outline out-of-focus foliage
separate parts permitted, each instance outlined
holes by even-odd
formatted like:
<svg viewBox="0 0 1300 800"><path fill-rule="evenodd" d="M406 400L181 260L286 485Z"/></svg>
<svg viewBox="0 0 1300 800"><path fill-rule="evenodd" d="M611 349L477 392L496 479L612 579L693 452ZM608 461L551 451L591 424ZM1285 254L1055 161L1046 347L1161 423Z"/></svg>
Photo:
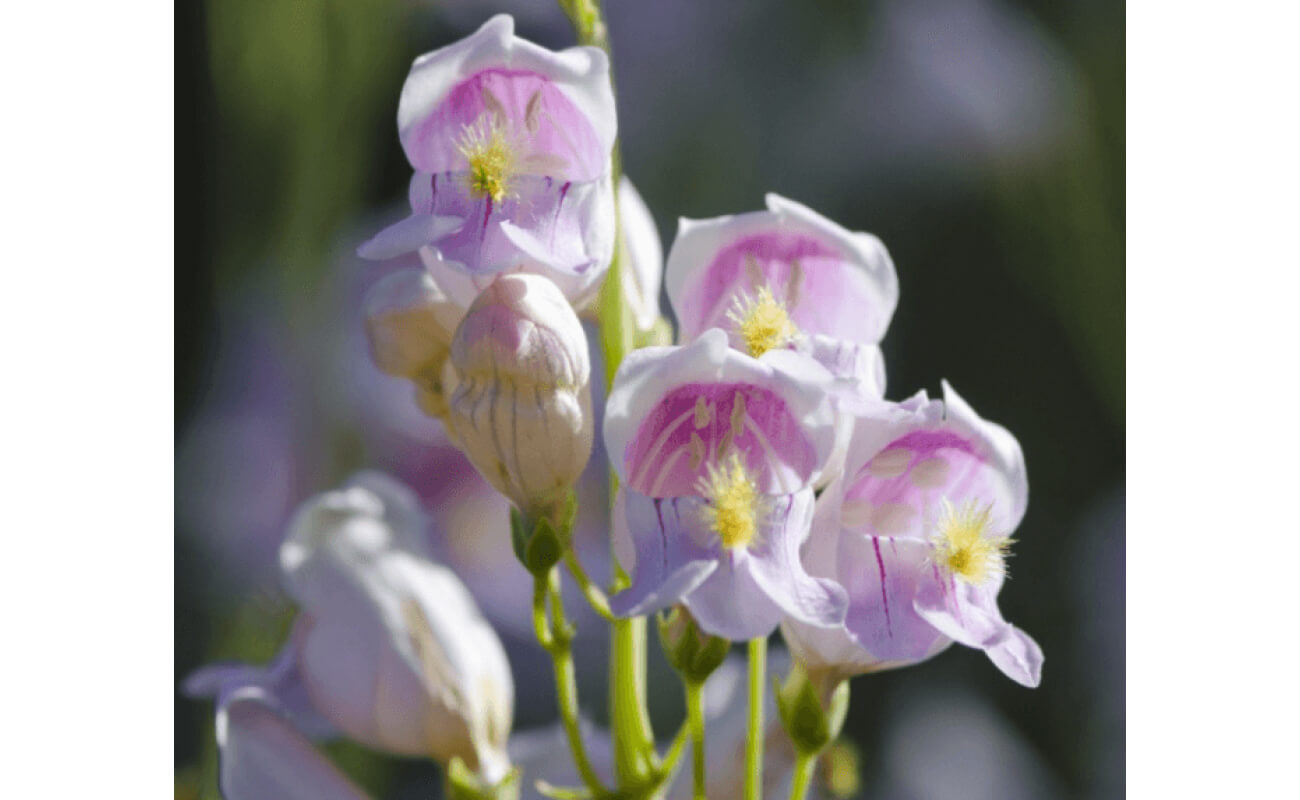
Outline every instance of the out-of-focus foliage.
<svg viewBox="0 0 1300 800"><path fill-rule="evenodd" d="M343 223L378 182L379 139L388 139L392 127L393 83L407 68L402 14L395 0L220 0L208 3L208 67L214 93L218 144L214 212L221 225L216 245L224 262L222 272L233 276L271 264L289 266L277 275L289 287L300 286L317 274Z"/></svg>

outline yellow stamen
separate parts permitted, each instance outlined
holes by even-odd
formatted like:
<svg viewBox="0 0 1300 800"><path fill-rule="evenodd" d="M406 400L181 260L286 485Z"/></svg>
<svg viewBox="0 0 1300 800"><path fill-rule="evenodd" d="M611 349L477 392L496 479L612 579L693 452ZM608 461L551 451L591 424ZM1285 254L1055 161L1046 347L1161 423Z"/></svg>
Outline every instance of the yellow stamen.
<svg viewBox="0 0 1300 800"><path fill-rule="evenodd" d="M758 289L755 299L741 294L727 316L734 324L750 355L756 358L771 350L788 345L798 337L799 331L790 318L784 305L777 301L768 287L763 286Z"/></svg>
<svg viewBox="0 0 1300 800"><path fill-rule="evenodd" d="M957 509L944 499L935 547L935 561L953 574L974 585L979 585L994 577L1005 575L1005 561L1013 540L1005 536L988 535L987 529L990 521L991 505L981 507L973 501Z"/></svg>
<svg viewBox="0 0 1300 800"><path fill-rule="evenodd" d="M766 501L758 492L756 484L747 471L738 454L734 453L720 465L711 464L708 469L708 475L700 480L699 491L710 502L705 507L706 521L712 531L718 535L725 548L747 547L758 535L758 520Z"/></svg>
<svg viewBox="0 0 1300 800"><path fill-rule="evenodd" d="M512 194L512 184L517 164L517 156L505 126L495 115L488 115L486 123L482 118L475 125L466 127L457 148L468 163L467 185L472 195L478 199L489 195L495 203L500 203Z"/></svg>

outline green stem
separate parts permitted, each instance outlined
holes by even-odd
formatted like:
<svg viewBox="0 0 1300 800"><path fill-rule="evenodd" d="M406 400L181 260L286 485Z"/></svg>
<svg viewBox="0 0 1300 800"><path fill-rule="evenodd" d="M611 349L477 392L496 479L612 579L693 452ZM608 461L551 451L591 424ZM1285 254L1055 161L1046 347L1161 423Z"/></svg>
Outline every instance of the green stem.
<svg viewBox="0 0 1300 800"><path fill-rule="evenodd" d="M702 698L702 683L686 681L685 686L687 715L693 750L693 800L706 800L705 727Z"/></svg>
<svg viewBox="0 0 1300 800"><path fill-rule="evenodd" d="M790 800L804 800L807 794L818 753L808 752L800 752L796 758L795 766L790 795Z"/></svg>
<svg viewBox="0 0 1300 800"><path fill-rule="evenodd" d="M748 695L749 709L746 745L746 759L745 800L761 800L762 790L762 768L764 737L763 723L764 713L763 703L766 666L766 637L752 639L748 644L749 670L748 675Z"/></svg>
<svg viewBox="0 0 1300 800"><path fill-rule="evenodd" d="M664 756L663 764L660 771L662 778L660 785L671 786L675 778L677 769L686 745L689 733L689 726L685 721L680 727Z"/></svg>
<svg viewBox="0 0 1300 800"><path fill-rule="evenodd" d="M657 757L646 701L645 672L646 642L646 623L644 618L615 620L612 624L609 669L610 712L616 774L621 788L644 785L653 780ZM614 254L598 299L598 311L607 387L611 385L618 366L634 344L631 310L622 291L622 236L616 225ZM559 4L571 21L580 43L599 47L609 53L610 47L607 28L602 17L599 0L559 0ZM621 172L619 149L616 141L611 158L611 181L616 190ZM617 490L617 478L611 470L610 505ZM616 583L626 578L614 558Z"/></svg>
<svg viewBox="0 0 1300 800"><path fill-rule="evenodd" d="M597 613L608 622L613 622L617 619L610 610L607 599L603 591L590 580L573 549L569 547L564 554L564 561L570 573L583 592L588 602Z"/></svg>
<svg viewBox="0 0 1300 800"><path fill-rule="evenodd" d="M540 645L549 652L553 649L553 641L546 613L546 602L547 592L546 581L542 578L535 575L532 610L532 619L535 635Z"/></svg>
<svg viewBox="0 0 1300 800"><path fill-rule="evenodd" d="M565 617L562 602L558 568L553 568L544 576L535 576L533 606L533 618L539 641L552 657L559 713L574 761L583 782L594 796L599 797L607 793L587 754L580 729L576 674L571 647L573 630ZM549 598L550 620L548 625L546 605Z"/></svg>
<svg viewBox="0 0 1300 800"><path fill-rule="evenodd" d="M619 619L612 624L611 637L610 686L611 727L613 731L615 767L620 786L640 785L649 782L653 772L654 739L645 702L645 669L646 621L644 617L629 619Z"/></svg>

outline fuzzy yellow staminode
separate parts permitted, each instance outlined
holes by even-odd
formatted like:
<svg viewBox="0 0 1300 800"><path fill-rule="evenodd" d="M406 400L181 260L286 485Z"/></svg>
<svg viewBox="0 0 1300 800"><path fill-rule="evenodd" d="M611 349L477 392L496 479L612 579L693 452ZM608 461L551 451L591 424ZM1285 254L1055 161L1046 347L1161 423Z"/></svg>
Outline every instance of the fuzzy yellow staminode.
<svg viewBox="0 0 1300 800"><path fill-rule="evenodd" d="M797 338L799 332L783 304L777 301L768 287L759 287L756 297L751 298L747 295L739 295L727 316L734 324L750 355L756 358L771 350L788 345Z"/></svg>
<svg viewBox="0 0 1300 800"><path fill-rule="evenodd" d="M746 547L758 537L758 522L766 501L758 492L755 482L746 469L738 454L734 452L721 465L711 464L708 468L708 475L700 480L699 491L710 502L705 508L706 521L712 531L718 535L724 547L729 548Z"/></svg>
<svg viewBox="0 0 1300 800"><path fill-rule="evenodd" d="M499 204L512 194L512 185L517 165L517 155L506 128L495 116L489 116L486 121L481 118L475 125L467 126L456 148L468 163L467 185L472 195L478 199L488 195L495 202Z"/></svg>
<svg viewBox="0 0 1300 800"><path fill-rule="evenodd" d="M987 535L992 505L980 507L974 500L957 509L945 499L935 542L935 559L939 565L973 585L979 585L994 577L1004 575L1006 570L1005 561L1013 540L1005 536Z"/></svg>

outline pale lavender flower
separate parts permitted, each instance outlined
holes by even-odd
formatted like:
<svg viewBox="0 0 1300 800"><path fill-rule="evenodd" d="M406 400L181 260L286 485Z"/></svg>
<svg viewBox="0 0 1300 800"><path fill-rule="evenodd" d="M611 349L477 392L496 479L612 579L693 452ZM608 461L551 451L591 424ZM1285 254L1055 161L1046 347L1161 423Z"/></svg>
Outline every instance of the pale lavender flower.
<svg viewBox="0 0 1300 800"><path fill-rule="evenodd" d="M813 672L836 679L859 673L916 663L940 652L953 641L984 650L996 666L1014 680L1029 687L1039 684L1043 655L1036 642L1003 618L996 601L1005 578L1010 537L1024 515L1028 491L1022 452L1015 438L1001 426L981 419L945 381L943 401L929 400L923 392L899 405L888 404L857 417L843 475L830 484L819 499L812 533L804 553L804 563L811 574L837 580L849 594L849 609L841 629L816 629L792 617L782 623L783 634L795 655Z"/></svg>
<svg viewBox="0 0 1300 800"><path fill-rule="evenodd" d="M774 351L757 360L730 348L724 331L714 329L687 346L646 348L628 355L616 376L606 408L604 435L607 450L622 483L627 528L636 551L633 585L611 598L611 607L620 615L641 615L683 602L705 631L737 641L768 635L785 614L817 627L841 622L846 598L833 581L810 578L800 564L798 550L807 535L814 503L813 487L835 447L837 421L826 390L832 376L811 360L789 351Z"/></svg>
<svg viewBox="0 0 1300 800"><path fill-rule="evenodd" d="M338 730L313 705L299 662L299 651L306 628L300 620L293 626L289 639L270 663L264 666L235 662L216 663L200 668L186 678L182 686L184 694L193 698L212 698L220 709L238 692L255 689L263 702L273 704L280 715L288 719L296 729L313 739L328 739L338 736Z"/></svg>
<svg viewBox="0 0 1300 800"><path fill-rule="evenodd" d="M513 36L513 18L498 14L469 37L416 59L402 91L397 118L402 147L415 170L409 192L412 215L383 231L360 248L362 256L382 259L418 250L440 286L458 304L465 307L496 273L519 270L542 272L556 282L574 304L580 305L593 295L613 254L615 217L610 158L617 128L607 56L597 48L578 47L555 53Z"/></svg>
<svg viewBox="0 0 1300 800"><path fill-rule="evenodd" d="M308 735L342 734L368 746L394 754L430 756L444 763L458 757L491 784L505 776L510 765L504 748L511 727L514 685L501 644L454 573L428 558L427 521L413 492L379 473L361 473L338 490L317 496L298 509L281 550L281 564L289 593L302 609L287 647L268 669L224 664L197 672L185 683L188 694L217 694L219 708L240 692L254 690L282 716Z"/></svg>
<svg viewBox="0 0 1300 800"><path fill-rule="evenodd" d="M273 697L257 687L244 687L223 698L218 704L216 720L216 737L221 756L218 777L221 794L227 800L265 800L270 797L285 800L367 800L367 795L315 749L312 743L284 714Z"/></svg>
<svg viewBox="0 0 1300 800"><path fill-rule="evenodd" d="M802 205L774 194L766 195L767 210L705 220L682 219L667 261L666 278L669 300L678 319L681 341L689 342L708 329L719 326L728 332L732 346L756 357L774 349L795 349L808 353L839 378L851 381L862 393L883 396L885 375L879 346L898 301L897 277L889 254L879 239L867 233L851 232Z"/></svg>

